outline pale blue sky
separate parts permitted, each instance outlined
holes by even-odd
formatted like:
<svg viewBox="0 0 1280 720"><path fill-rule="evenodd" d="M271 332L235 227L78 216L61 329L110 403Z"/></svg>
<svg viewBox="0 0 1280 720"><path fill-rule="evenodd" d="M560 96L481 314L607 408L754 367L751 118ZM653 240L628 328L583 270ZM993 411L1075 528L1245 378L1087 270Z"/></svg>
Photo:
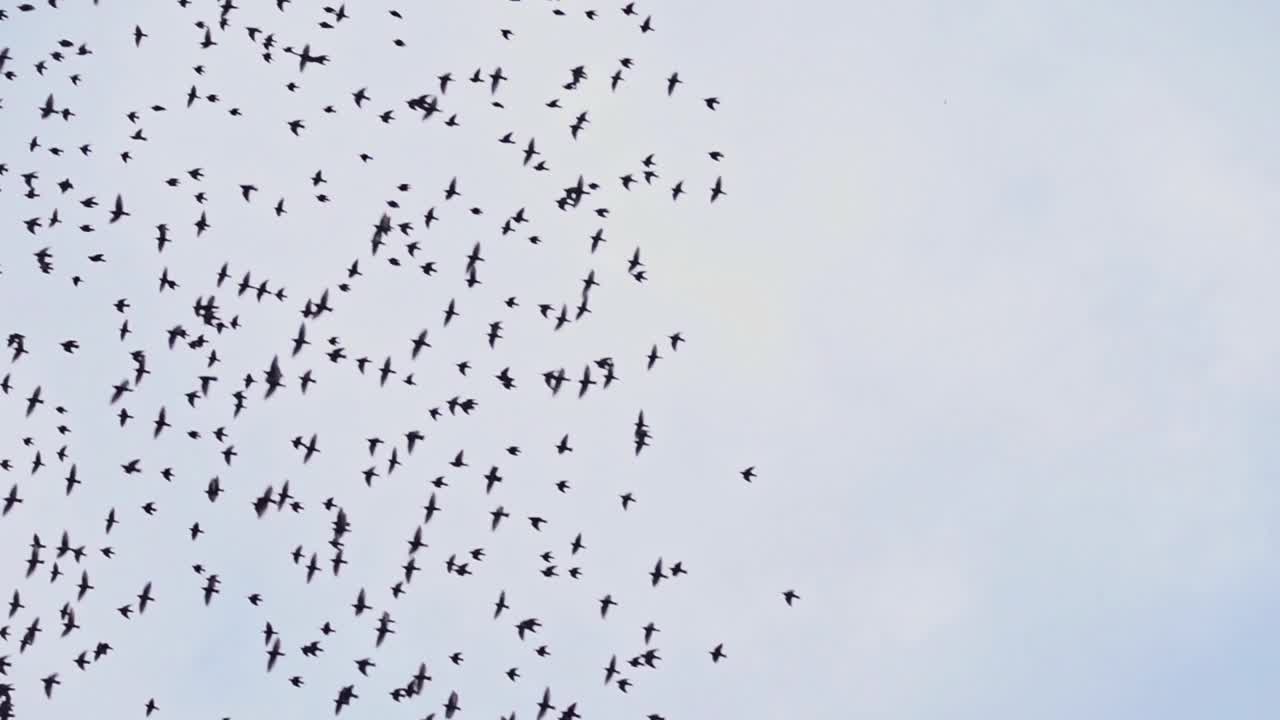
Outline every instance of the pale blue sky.
<svg viewBox="0 0 1280 720"><path fill-rule="evenodd" d="M527 2L405 2L406 31L370 3L333 35L315 29L322 3L295 1L283 17L265 3L238 11L238 23L273 28L283 44L311 42L335 63L305 71L297 95L282 90L297 66L257 63L241 28L203 54L192 21L217 15L164 3L75 3L0 23L23 81L0 86L4 117L0 331L27 333L34 352L11 370L19 392L0 405L1 455L27 463L20 395L42 382L48 399L73 406L82 487L68 504L53 481L19 478L28 501L0 524L1 592L18 580L31 531L55 541L64 526L97 548L104 506L127 509L109 566L95 557L94 590L77 634L59 643L53 619L67 588L29 580L22 589L48 629L12 673L24 718L131 717L154 695L165 718L328 716L338 686L358 682L352 717L422 717L457 688L467 717L531 716L544 684L581 703L586 718L1025 718L1272 718L1280 706L1277 452L1277 260L1280 99L1272 81L1278 8L1265 3L773 3L716 1L638 3L659 30L643 38L613 5ZM397 182L412 182L415 221L454 174L486 220L458 218L423 244L443 268L436 280L363 260L364 284L313 330L380 358L427 325L435 338L447 298L459 297L468 335L418 363L419 395L384 391L318 356L286 369L317 368L319 400L289 392L230 425L240 457L229 472L207 442L151 441L146 422L166 403L179 431L225 424L232 378L262 370L297 328L296 304L337 283ZM123 191L136 217L94 237L111 262L74 293L37 275L29 253L53 241L26 236L20 174L36 167L47 204L64 174L104 201ZM198 358L162 353L160 328L193 323L188 305L226 259L289 288L289 305L230 302L249 327L220 342L225 377L200 420L182 402ZM537 538L523 526L491 539L481 519L494 503L458 476L409 596L386 598L432 478L464 447L476 473L501 463L508 507L544 509L552 525ZM605 250L584 254L594 219L561 216L498 135L537 136L556 172L598 176L611 193ZM499 115L466 83L455 85L463 126L452 136L403 112L403 98L430 90L438 73L501 65L510 78ZM135 425L122 434L106 411L106 392L130 367L108 303L125 294L155 358L172 364L131 399ZM350 623L347 607L363 584L396 616L398 633L377 655L379 675L360 680L349 660L373 653L367 619L328 640L322 662L297 656L323 620ZM343 576L303 586L287 550L324 541L323 496L340 494L356 525ZM240 503L286 476L308 496L308 514L257 522L245 506L214 514L198 490L219 473ZM536 374L608 354L622 359L616 391L548 402ZM645 621L658 620L665 664L624 696L598 682L609 653L633 653ZM411 466L365 490L363 437L416 427L431 435ZM591 266L602 278L593 320L549 344L532 305L569 296ZM432 424L422 411L456 383L453 361L477 365L467 390L493 411L465 422ZM518 605L512 615L543 617L553 657L541 662L487 611L501 586ZM691 192L674 208L664 193L621 195L614 179L656 151L665 186L682 177ZM78 90L65 81L73 61L32 84L30 63L60 36L94 48ZM589 544L581 583L537 577L537 552L563 553L579 529ZM527 313L506 323L508 359L495 366L482 335L506 295L518 293ZM392 706L385 694L422 659L434 671L428 706ZM115 158L131 129L123 113L155 102L171 109L142 123L152 140L124 170ZM204 166L212 232L195 241L193 182L171 191L160 179ZM526 204L547 245L493 238L489 226ZM462 256L476 239L486 246L485 286L472 296L456 283ZM483 544L492 554L477 578L445 577L441 558ZM258 634L265 616L282 629L290 656L268 677ZM652 593L643 574L657 556L688 561L692 575ZM32 133L48 144L96 143L93 162L26 153ZM151 577L161 602L126 625L113 611ZM641 407L655 430L655 446L637 462L628 455L630 424ZM690 340L647 375L640 364L651 343L678 329ZM110 639L118 653L82 674L68 660L93 640ZM224 594L204 609L193 557L224 577ZM324 461L301 466L286 439L317 431ZM81 117L41 123L34 109L51 89ZM211 68L196 84L224 100L181 110L198 61ZM505 397L488 377L508 363L531 392ZM651 279L642 289L622 274L633 247L641 244ZM161 267L184 283L171 305L151 305ZM80 263L82 237L63 226L57 262ZM306 178L323 166L335 203L318 208ZM574 65L587 64L591 82L573 96L556 91ZM638 65L615 96L606 79L624 54ZM564 126L584 108L593 118L583 142L571 144ZM38 678L58 669L65 679L51 703L38 696ZM180 239L158 259L150 238L167 221ZM374 112L354 114L348 92L367 84ZM141 454L149 474L125 480L116 465ZM729 195L709 209L704 188L720 173ZM601 624L593 602L608 591L622 604ZM210 533L192 546L181 531L197 517ZM548 452L565 431L578 449L565 459ZM662 79L677 68L686 83L668 101ZM546 493L559 476L576 486L565 501ZM283 122L306 116L310 130L295 142ZM70 359L55 344L69 335L87 347ZM615 495L630 488L639 503L623 517ZM731 657L712 667L704 652L720 641ZM286 194L291 214L277 223L268 206ZM263 189L249 206L235 192L246 181ZM154 475L165 464L182 470L171 488ZM152 34L137 51L129 38L135 22ZM746 487L735 472L752 463L761 479ZM777 594L791 586L804 598L788 610ZM397 122L383 127L372 115L395 106ZM526 677L512 687L500 672L514 664ZM552 94L565 97L560 114L539 107ZM378 161L361 169L353 156L368 147ZM517 461L499 455L513 441L527 450ZM149 498L162 508L151 520L136 511ZM710 94L724 101L714 114L697 101ZM254 590L268 597L262 610L243 601Z"/></svg>

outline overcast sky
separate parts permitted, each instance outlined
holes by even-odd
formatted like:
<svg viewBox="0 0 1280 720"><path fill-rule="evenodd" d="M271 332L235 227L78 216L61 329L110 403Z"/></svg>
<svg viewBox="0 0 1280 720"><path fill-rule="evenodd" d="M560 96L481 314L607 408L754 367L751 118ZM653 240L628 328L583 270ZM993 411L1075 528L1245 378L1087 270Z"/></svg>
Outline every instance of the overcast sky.
<svg viewBox="0 0 1280 720"><path fill-rule="evenodd" d="M1 451L25 501L0 522L0 593L19 586L25 603L4 646L21 718L136 717L153 696L164 718L327 717L339 686L355 682L359 696L343 718L423 717L457 689L465 717L533 716L544 686L590 718L1001 718L1272 718L1280 705L1277 451L1277 260L1277 7L1263 3L876 3L638 2L635 18L598 2L348 3L349 20L323 31L321 2L245 3L207 51L194 21L217 22L216 3L66 1L0 22L16 80L2 84L0 331L25 333L30 353L8 368L15 389L0 403ZM220 313L243 327L215 338L190 312L223 264L288 291L285 303L218 290ZM352 520L344 570L307 583L288 555L296 544L329 558L327 497L337 498ZM644 649L641 626L653 620L663 660L624 694L599 682L611 653L626 659ZM613 356L620 382L551 398L539 375ZM54 547L64 527L90 554L50 585L51 548L33 578L21 577L32 532ZM166 350L164 331L178 324L210 336L222 361L210 396L187 406L208 350ZM447 476L407 594L390 597L434 477ZM574 303L588 270L597 276L590 315L556 333L536 305ZM369 258L371 229L393 197L414 229ZM334 312L307 325L313 346L288 358L302 303L329 288ZM254 517L250 500L286 479L307 509ZM60 640L57 611L86 567L96 588L76 609L80 630ZM456 80L425 123L404 106L449 70ZM580 173L602 185L577 212L559 212L553 201ZM116 407L106 402L143 347L153 373ZM387 696L425 660L434 679L423 696L395 706ZM432 421L425 412L454 395L477 398L479 412ZM626 193L617 180L653 152L660 178ZM157 605L126 622L115 612L151 579ZM402 468L386 476L387 447L370 460L364 438L399 439ZM288 655L267 675L261 630L270 620ZM94 50L34 73L62 37ZM281 47L307 44L332 60L301 72ZM261 374L278 353L288 385L264 403ZM398 369L385 388L352 366L361 354ZM652 589L646 574L659 556L691 571ZM445 574L444 558L486 548L467 578ZM222 591L206 609L193 562L222 577ZM117 650L81 673L69 661L103 639ZM500 65L509 79L494 97L466 77ZM58 207L64 224L31 237L20 222ZM654 439L639 459L631 453L632 425L642 409ZM265 64L243 27L276 34L275 62ZM321 453L305 466L288 440L315 432ZM259 378L234 423L231 395L246 372ZM36 109L50 92L77 117L41 120ZM531 136L552 170L539 174L519 164ZM464 286L465 256L481 242L480 287ZM375 652L373 623L385 608L397 633ZM37 614L44 632L19 659L16 638ZM211 433L222 425L239 454L228 468ZM133 335L120 343L114 301L125 296ZM545 628L523 644L510 625L535 615ZM119 192L133 215L109 227L105 211ZM162 404L175 427L153 441L149 424ZM348 607L363 586L376 610L356 620ZM433 346L411 363L409 340L426 327ZM501 222L523 206L531 222L502 237ZM56 272L40 275L31 253L52 247ZM608 81L623 56L636 61L615 94ZM60 485L72 461L84 483L67 499ZM495 464L507 480L487 497L481 475ZM640 285L626 271L638 246L649 278ZM40 198L26 199L20 174L38 170ZM25 398L39 384L47 403L25 420ZM54 671L64 682L46 702L38 680ZM501 503L513 516L490 534L488 512ZM402 434L416 427L428 438L407 457ZM349 351L340 365L324 358L332 335ZM519 388L505 393L492 376L509 365ZM227 492L212 506L202 492L216 474ZM590 76L574 93L560 88L580 64ZM513 607L496 623L489 616L500 589ZM175 239L160 255L152 238L161 222ZM576 142L567 127L584 110L591 120ZM184 107L190 86L220 99ZM363 679L351 661L369 655L379 666ZM620 603L601 621L596 600L607 593ZM302 397L297 377L310 368L319 382ZM299 646L323 639L320 659L302 658ZM500 319L504 336L491 351L484 333ZM122 523L105 537L101 521L113 506ZM68 153L27 152L31 136ZM197 239L192 224L204 209L212 228ZM364 86L373 100L357 111L350 93ZM364 275L336 290L356 257ZM443 188L456 176L463 197L445 202ZM366 488L360 472L375 461L381 476ZM549 549L562 577L540 576ZM664 357L648 372L644 357L656 342ZM568 543L580 531L588 549L571 558ZM442 220L427 232L421 217L433 205ZM706 652L720 642L729 657L714 666ZM125 477L119 466L136 457L144 473ZM181 287L156 293L162 269ZM679 330L688 341L672 353L665 337ZM50 467L28 474L37 446ZM121 430L114 415L122 405L136 417ZM440 327L451 297L462 317ZM728 195L708 204L717 175ZM568 432L574 452L552 449ZM463 449L470 468L447 465Z"/></svg>

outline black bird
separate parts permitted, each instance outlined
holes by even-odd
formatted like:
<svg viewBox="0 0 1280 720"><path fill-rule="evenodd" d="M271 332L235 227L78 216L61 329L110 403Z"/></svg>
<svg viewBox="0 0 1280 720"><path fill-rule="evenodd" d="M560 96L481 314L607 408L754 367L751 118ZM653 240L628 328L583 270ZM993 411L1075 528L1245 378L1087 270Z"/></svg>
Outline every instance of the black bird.
<svg viewBox="0 0 1280 720"><path fill-rule="evenodd" d="M616 601L613 600L611 595L607 594L602 598L600 600L600 613L602 619L606 618L608 611L611 606L617 605Z"/></svg>
<svg viewBox="0 0 1280 720"><path fill-rule="evenodd" d="M384 611L380 617L376 631L376 639L375 646L379 648L388 634L392 634L396 631L390 629L390 624L394 622L390 617L389 613Z"/></svg>
<svg viewBox="0 0 1280 720"><path fill-rule="evenodd" d="M41 398L42 386L36 386L30 397L27 398L26 413L27 418L31 416L38 405L43 404L43 400ZM14 358L15 360L19 354L16 350Z"/></svg>
<svg viewBox="0 0 1280 720"><path fill-rule="evenodd" d="M150 594L152 586L152 582L147 582L142 591L137 597L139 602L138 607L139 614L144 613L148 604L154 601L154 598Z"/></svg>
<svg viewBox="0 0 1280 720"><path fill-rule="evenodd" d="M371 606L367 605L365 601L366 595L363 587L358 593L356 601L352 606L355 610L355 614L358 618L365 610L371 609Z"/></svg>
<svg viewBox="0 0 1280 720"><path fill-rule="evenodd" d="M121 195L117 193L114 203L114 207L110 214L109 223L114 224L123 217L127 217L131 215L130 213L124 210L123 200Z"/></svg>
<svg viewBox="0 0 1280 720"><path fill-rule="evenodd" d="M542 720L548 711L555 710L555 706L551 704L551 696L549 687L545 688L541 699L538 704L538 709L537 720Z"/></svg>
<svg viewBox="0 0 1280 720"><path fill-rule="evenodd" d="M153 438L158 438L165 428L171 427L171 424L166 421L166 409L162 406L159 411L157 418L153 423L154 428L153 433Z"/></svg>
<svg viewBox="0 0 1280 720"><path fill-rule="evenodd" d="M276 638L272 646L268 651L267 672L271 671L277 663L278 659L284 655L284 653L281 649L281 642L279 638ZM268 630L270 627L268 624Z"/></svg>
<svg viewBox="0 0 1280 720"><path fill-rule="evenodd" d="M717 663L726 656L723 650L723 644L717 644L709 653L714 663Z"/></svg>
<svg viewBox="0 0 1280 720"><path fill-rule="evenodd" d="M411 359L416 359L422 349L432 347L426 340L428 331L424 329L412 340L412 348ZM450 307L452 309L452 301Z"/></svg>
<svg viewBox="0 0 1280 720"><path fill-rule="evenodd" d="M334 702L335 706L335 715L340 714L343 709L350 704L351 700L359 698L354 691L354 685L347 685L340 689L339 693Z"/></svg>

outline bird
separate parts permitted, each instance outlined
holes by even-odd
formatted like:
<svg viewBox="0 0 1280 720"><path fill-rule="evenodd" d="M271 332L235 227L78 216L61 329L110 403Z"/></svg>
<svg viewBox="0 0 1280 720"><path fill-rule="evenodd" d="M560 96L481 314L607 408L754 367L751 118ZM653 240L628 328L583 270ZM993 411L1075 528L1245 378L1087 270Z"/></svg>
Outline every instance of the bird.
<svg viewBox="0 0 1280 720"><path fill-rule="evenodd" d="M673 72L667 79L667 95L671 97L677 85L683 82L679 77L678 72Z"/></svg>
<svg viewBox="0 0 1280 720"><path fill-rule="evenodd" d="M610 607L618 604L613 600L611 595L607 594L602 598L600 600L600 614L602 619L606 618Z"/></svg>
<svg viewBox="0 0 1280 720"><path fill-rule="evenodd" d="M51 698L54 687L61 684L60 680L58 678L58 673L55 672L43 678L42 683L46 698Z"/></svg>

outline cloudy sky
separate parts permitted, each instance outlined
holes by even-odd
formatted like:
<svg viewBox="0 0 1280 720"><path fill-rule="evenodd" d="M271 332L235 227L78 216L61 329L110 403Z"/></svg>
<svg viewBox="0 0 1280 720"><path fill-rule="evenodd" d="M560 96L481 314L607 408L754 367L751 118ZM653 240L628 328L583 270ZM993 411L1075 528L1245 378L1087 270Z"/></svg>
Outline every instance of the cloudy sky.
<svg viewBox="0 0 1280 720"><path fill-rule="evenodd" d="M1280 706L1276 468L1279 337L1266 318L1276 303L1277 157L1276 8L1263 3L894 3L638 2L636 18L609 4L494 1L354 5L336 30L320 30L323 2L245 3L206 51L194 21L217 22L217 3L66 1L0 22L16 80L2 84L0 331L24 333L30 353L8 368L15 389L0 402L1 452L25 501L0 522L0 592L24 597L5 646L21 718L140 717L148 697L169 717L321 717L349 682L360 695L343 717L423 717L457 689L465 717L533 716L544 686L591 718L706 718L1272 717ZM221 313L243 327L216 337L190 313L223 264L288 291L285 303L217 290ZM344 571L305 583L292 547L330 557L325 497L335 497L352 519ZM609 656L642 652L641 625L655 621L663 660L625 695L599 682ZM613 356L620 382L551 398L539 375ZM165 330L179 323L210 336L222 359L210 396L187 406L208 350L165 349ZM51 585L52 548L32 579L21 577L32 532L53 546L64 528L90 555ZM390 597L434 476L448 477L406 595ZM587 317L556 334L535 306L574 302L589 270L599 279ZM261 374L280 354L288 385L268 402L257 383L234 422L231 396L245 373ZM390 198L415 228L370 259L368 237ZM334 312L308 325L313 346L288 358L302 303L329 288ZM307 509L254 517L250 500L286 479ZM60 640L57 611L86 567L96 588L76 609L80 630ZM602 185L583 205L610 208L608 219L552 204L580 173ZM403 106L449 70L457 80L426 123ZM106 402L142 347L154 373L114 408ZM434 678L423 696L395 706L387 696L424 660ZM478 413L432 421L425 411L456 395L478 399ZM350 358L392 356L398 373L383 389ZM653 152L660 178L626 193L617 181ZM270 620L289 654L267 675L260 630ZM151 579L158 604L127 622L115 612ZM280 46L308 44L333 60L300 73ZM400 439L401 468L386 476L387 449L370 459L364 438ZM33 69L65 37L95 53ZM652 589L646 574L659 556L691 571ZM468 578L445 574L444 558L486 548ZM495 97L465 78L500 65L509 79ZM205 608L194 562L222 577L222 594ZM20 222L58 207L65 224L31 237ZM100 640L117 650L81 673L70 660ZM275 62L265 64L243 27L276 34ZM299 654L327 619L338 628L317 660ZM654 444L634 458L631 426L643 409ZM50 92L77 117L42 121L35 109ZM520 167L520 148L535 136L549 173ZM482 243L481 286L464 287L465 255ZM321 453L305 466L288 439L315 433ZM397 633L375 652L373 621L385 608ZM44 631L19 658L16 636L38 615ZM228 468L211 433L222 425L239 454ZM522 644L510 624L537 615L545 628ZM120 343L114 301L124 296L134 334ZM108 227L105 209L119 192L133 216ZM426 327L433 347L411 364L408 341ZM149 424L162 404L175 427L154 441ZM348 606L364 586L376 611L355 619ZM48 245L57 271L42 276L30 254ZM523 206L531 222L502 237L501 222ZM65 498L60 481L74 461L84 485ZM622 56L636 61L616 93L608 81ZM494 464L507 480L489 497L480 476ZM538 554L551 550L563 576L543 579ZM637 246L649 276L642 285L626 274ZM24 399L39 384L47 403L27 420ZM40 198L26 199L20 174L38 170ZM215 474L228 492L212 506L201 492ZM490 534L487 513L501 503L514 515ZM38 680L54 671L64 682L46 702ZM341 365L324 358L332 335L349 351ZM410 458L401 435L413 428L428 436ZM499 623L489 618L500 589L513 607ZM590 74L576 92L561 89L577 64ZM175 243L156 253L156 224L167 223ZM519 382L509 394L491 377L506 366ZM591 121L577 142L567 127L582 110ZM184 107L189 86L221 98ZM453 297L462 317L443 329L441 312ZM728 195L710 206L707 188L720 175ZM596 601L608 592L620 603L601 621ZM351 661L369 655L379 666L363 679ZM296 378L310 368L319 382L303 397ZM122 523L105 537L101 519L114 506ZM505 335L491 351L484 333L497 320ZM191 225L204 209L212 228L198 239ZM685 82L668 99L664 79L675 70ZM358 111L349 94L364 86L373 99ZM665 356L648 372L644 357L656 342ZM608 241L592 255L588 237L602 226ZM442 190L456 176L463 197L446 202ZM336 290L357 257L364 275ZM26 150L31 136L68 154ZM424 231L421 215L434 205L442 221ZM706 651L720 642L729 658L713 666ZM376 462L381 476L366 488L360 471ZM144 473L126 477L118 466L136 457ZM588 549L570 558L569 542L580 531ZM672 353L665 337L679 330L689 341ZM181 287L156 293L162 269ZM51 466L28 474L36 447ZM679 179L689 193L673 204L668 188ZM568 432L574 452L552 449ZM463 449L471 467L447 465Z"/></svg>

